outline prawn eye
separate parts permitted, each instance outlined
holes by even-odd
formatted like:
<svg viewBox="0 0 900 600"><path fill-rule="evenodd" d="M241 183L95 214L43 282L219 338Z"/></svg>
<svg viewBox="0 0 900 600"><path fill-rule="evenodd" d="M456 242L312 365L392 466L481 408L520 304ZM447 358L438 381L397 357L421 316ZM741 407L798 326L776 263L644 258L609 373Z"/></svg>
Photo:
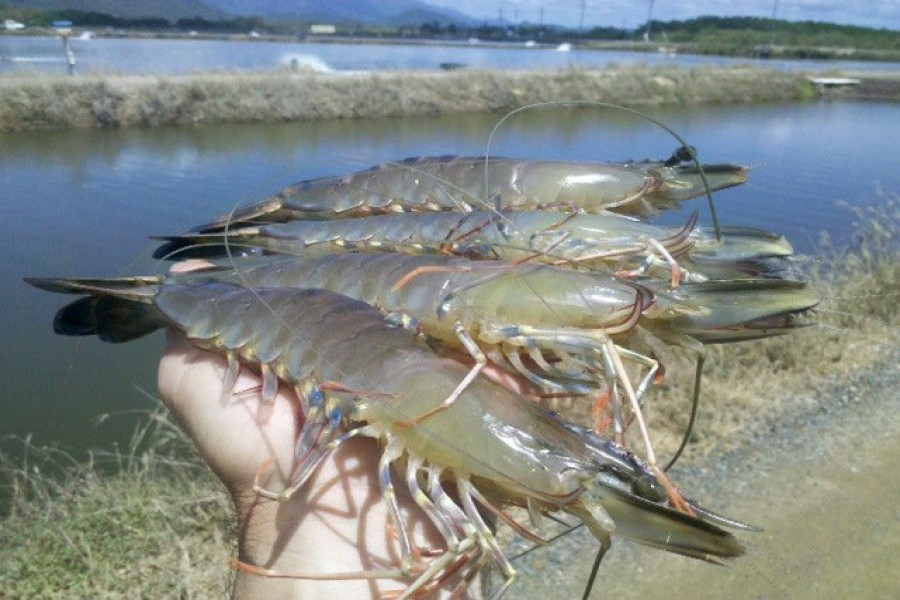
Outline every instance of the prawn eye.
<svg viewBox="0 0 900 600"><path fill-rule="evenodd" d="M647 475L641 475L636 478L632 484L632 492L637 495L647 500L654 502L659 502L665 499L667 496L665 489L656 479Z"/></svg>

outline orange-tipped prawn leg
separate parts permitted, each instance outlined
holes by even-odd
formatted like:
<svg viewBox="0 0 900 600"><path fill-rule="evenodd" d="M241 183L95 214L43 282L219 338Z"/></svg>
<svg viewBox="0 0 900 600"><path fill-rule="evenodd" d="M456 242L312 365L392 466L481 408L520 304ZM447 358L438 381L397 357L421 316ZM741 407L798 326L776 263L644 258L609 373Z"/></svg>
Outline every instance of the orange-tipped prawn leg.
<svg viewBox="0 0 900 600"><path fill-rule="evenodd" d="M596 433L605 434L614 421L612 417L607 414L612 400L612 390L610 385L606 384L601 389L594 402L592 410L593 428Z"/></svg>
<svg viewBox="0 0 900 600"><path fill-rule="evenodd" d="M404 448L399 438L391 438L387 443L378 464L379 485L382 496L387 504L393 527L397 534L400 551L400 568L319 574L274 572L237 561L235 568L263 576L317 579L408 579L415 575L417 579L397 597L406 599L434 578L431 562L420 574L415 571L415 555L410 533L403 518L398 504L391 473L391 464L404 454ZM325 444L309 449L298 449L298 455L304 455L294 470L290 486L281 492L274 492L263 487L260 482L272 461L267 461L260 466L254 484L254 491L262 497L281 502L289 500L303 487L324 459L346 442L357 437L371 437L378 438L382 435L374 427L366 425L349 431ZM449 544L457 540L457 549L463 547L448 528L446 522L418 486L412 488L413 498L440 530ZM325 437L333 436L334 431L341 427L342 416L340 408L330 407ZM322 426L317 427L308 421L303 427L311 426L321 432ZM305 431L301 431L300 440L306 439ZM421 465L422 460L411 464ZM448 551L440 555L446 556Z"/></svg>
<svg viewBox="0 0 900 600"><path fill-rule="evenodd" d="M466 569L458 587L463 589L492 558L498 562L506 579L503 590L511 585L515 574L480 515L464 503L464 508L457 505L441 487L439 469L424 466L424 460L408 454L405 480L414 500L440 532L447 547L422 567L416 567L417 552L398 505L391 472L392 464L406 453L400 437L388 437L378 468L380 489L390 512L393 529L397 532L401 561L400 568L392 570L375 570L323 574L279 573L235 560L234 568L262 576L322 579L378 579L383 578L414 579L407 588L391 596L401 600L436 588L462 568ZM277 501L288 501L303 487L323 460L348 440L362 436L379 438L384 434L371 424L342 433L353 400L338 400L337 396L350 393L357 399L361 394L338 384L329 382L319 385L308 383L302 389L307 406L307 419L298 435L297 460L289 487L279 493L264 488L261 482L273 461L265 461L258 469L253 488L260 496ZM430 498L419 483L419 475L423 471L429 476ZM470 502L473 495L485 502L473 487L463 498L463 503ZM336 396L324 392L338 390Z"/></svg>
<svg viewBox="0 0 900 600"><path fill-rule="evenodd" d="M631 278L642 276L646 274L655 266L661 262L667 265L671 273L670 280L671 287L675 288L679 286L683 278L690 276L690 273L683 269L669 251L656 239L651 238L646 241L648 246L652 248L656 253L648 255L642 262L638 268L628 271L620 271L616 273L617 276Z"/></svg>
<svg viewBox="0 0 900 600"><path fill-rule="evenodd" d="M617 379L617 383L622 385L631 407L645 446L647 453L646 459L649 467L662 484L671 503L679 511L695 516L694 512L679 490L671 481L659 465L652 447L649 435L637 397L631 382L627 375L618 348L610 341L603 346L604 358L612 362ZM652 381L652 377L644 377L645 382Z"/></svg>
<svg viewBox="0 0 900 600"><path fill-rule="evenodd" d="M487 357L461 323L457 322L454 326L454 331L463 346L476 362L471 369L450 395L439 405L407 421L399 423L400 426L407 426L418 423L450 408L470 384L478 376L488 363Z"/></svg>
<svg viewBox="0 0 900 600"><path fill-rule="evenodd" d="M673 505L686 512L691 511L684 499L659 466L642 412L640 400L654 380L659 369L658 361L617 346L604 330L581 331L568 329L541 329L521 326L504 328L493 332L483 332L482 338L492 343L529 347L539 346L546 347L551 344L568 348L577 353L599 357L605 368L607 381L611 382L610 388L616 438L623 439L626 426L626 422L622 408L625 403L620 399L619 388L623 392L639 430L646 453L647 462L662 482ZM647 372L636 389L632 383L622 360L623 356L647 367ZM543 380L539 376L525 368L521 361L517 361L518 352L506 352L507 359L527 378ZM609 328L610 333L619 333L622 326ZM639 300L635 306L643 305Z"/></svg>
<svg viewBox="0 0 900 600"><path fill-rule="evenodd" d="M253 489L261 497L281 502L289 501L308 481L322 461L346 442L357 437L378 437L377 433L369 426L360 427L337 436L342 427L339 416L339 410L333 410L330 417L323 420L308 419L304 424L298 437L298 456L302 455L293 472L290 486L279 493L265 488L261 483L275 459L270 459L262 463L256 473ZM230 563L234 569L265 577L324 580L383 579L404 579L409 577L412 571L411 542L400 515L389 474L389 463L383 456L379 462L379 481L382 493L388 504L392 521L400 527L401 569L377 569L361 571L322 573L283 572L266 569L235 559ZM324 429L326 439L331 439L327 443L315 445ZM300 448L307 440L313 440L312 448ZM307 413L313 417L318 412L315 406ZM395 456L395 451L388 455L386 449L385 456Z"/></svg>
<svg viewBox="0 0 900 600"><path fill-rule="evenodd" d="M615 424L617 436L625 433L629 427L631 419L626 418L621 410L622 405L616 383L616 368L610 353L600 351L598 368L604 369L608 382L604 387L598 397L592 413L597 423L605 420L600 416L609 409L613 414L611 422L594 428L598 433L603 431L611 424ZM642 409L644 404L643 400L650 385L655 382L660 371L660 364L656 359L633 351L616 344L615 351L624 359L637 364L645 369L644 375L634 392L638 407ZM623 440L617 440L620 444L625 445Z"/></svg>
<svg viewBox="0 0 900 600"><path fill-rule="evenodd" d="M444 538L448 550L456 552L459 548L461 543L452 519L439 509L435 502L429 497L420 484L419 477L420 472L428 471L425 467L424 462L420 457L410 456L407 460L407 465L405 477L406 484L414 500L423 510ZM420 548L416 550L421 554L427 554L433 557L435 550Z"/></svg>

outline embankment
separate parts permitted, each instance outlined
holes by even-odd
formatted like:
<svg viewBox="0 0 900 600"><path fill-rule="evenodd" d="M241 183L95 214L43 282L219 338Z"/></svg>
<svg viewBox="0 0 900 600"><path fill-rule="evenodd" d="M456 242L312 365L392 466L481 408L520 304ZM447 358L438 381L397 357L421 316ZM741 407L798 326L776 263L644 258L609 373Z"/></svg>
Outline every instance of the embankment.
<svg viewBox="0 0 900 600"><path fill-rule="evenodd" d="M900 73L894 72L857 72L849 75L860 80L860 84L849 91L849 97L856 99L875 100L882 100L895 101L900 99Z"/></svg>
<svg viewBox="0 0 900 600"><path fill-rule="evenodd" d="M446 72L293 73L288 71L253 73L216 73L179 76L6 76L0 79L0 130L178 125L225 122L286 121L332 118L364 118L435 115L470 112L503 111L533 103L557 101L595 101L637 106L787 101L811 97L815 92L803 75L748 67L683 69L640 66L599 70L525 71L510 72L465 70Z"/></svg>

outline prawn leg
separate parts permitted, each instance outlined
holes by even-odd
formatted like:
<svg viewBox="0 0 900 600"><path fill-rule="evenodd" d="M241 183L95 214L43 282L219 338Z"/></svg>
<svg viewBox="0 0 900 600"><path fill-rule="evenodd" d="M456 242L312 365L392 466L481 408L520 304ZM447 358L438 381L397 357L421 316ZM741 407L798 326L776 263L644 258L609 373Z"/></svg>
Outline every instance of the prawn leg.
<svg viewBox="0 0 900 600"><path fill-rule="evenodd" d="M534 328L518 326L499 329L486 335L495 343L504 342L515 345L529 347L545 340L585 347L598 354L607 366L608 377L614 382L611 387L613 411L617 437L621 438L625 429L624 417L621 412L622 402L619 397L618 387L621 386L638 427L646 454L646 460L663 485L673 505L686 511L690 510L679 491L658 466L658 462L641 409L638 392L643 395L655 377L658 370L658 362L633 352L626 353L629 359L638 360L649 367L648 372L643 378L636 390L627 374L619 348L607 334L601 331L596 331L590 336L583 332L578 335L567 329L559 330ZM515 359L519 353L514 352L507 355L516 366Z"/></svg>
<svg viewBox="0 0 900 600"><path fill-rule="evenodd" d="M486 366L488 361L486 356L461 323L457 322L454 326L454 331L460 341L475 361L475 364L453 391L442 404L419 415L409 420L397 424L401 426L407 426L418 423L450 408L464 391Z"/></svg>
<svg viewBox="0 0 900 600"><path fill-rule="evenodd" d="M671 274L671 288L677 288L680 284L682 279L692 275L682 268L671 254L656 238L651 238L646 241L659 255L670 270ZM627 277L636 277L644 274L661 259L651 253L642 263L639 268L629 271L621 271L616 275Z"/></svg>

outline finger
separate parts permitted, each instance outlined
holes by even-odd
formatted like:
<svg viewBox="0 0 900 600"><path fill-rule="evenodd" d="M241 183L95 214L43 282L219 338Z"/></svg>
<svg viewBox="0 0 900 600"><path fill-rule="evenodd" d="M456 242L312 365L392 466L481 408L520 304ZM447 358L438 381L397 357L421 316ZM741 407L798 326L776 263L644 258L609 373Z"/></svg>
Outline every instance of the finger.
<svg viewBox="0 0 900 600"><path fill-rule="evenodd" d="M158 386L164 402L194 441L202 456L229 487L249 488L259 464L275 456L275 477L283 482L288 477L293 460L293 449L300 423L296 396L282 386L271 405L264 405L255 390L260 386L260 379L247 368L242 368L234 389L226 391L221 387L227 362L221 356L194 348L179 332L169 331L167 349L160 363Z"/></svg>
<svg viewBox="0 0 900 600"><path fill-rule="evenodd" d="M170 274L187 273L193 271L201 270L217 266L213 263L204 259L198 259L188 259L174 263L170 268Z"/></svg>

